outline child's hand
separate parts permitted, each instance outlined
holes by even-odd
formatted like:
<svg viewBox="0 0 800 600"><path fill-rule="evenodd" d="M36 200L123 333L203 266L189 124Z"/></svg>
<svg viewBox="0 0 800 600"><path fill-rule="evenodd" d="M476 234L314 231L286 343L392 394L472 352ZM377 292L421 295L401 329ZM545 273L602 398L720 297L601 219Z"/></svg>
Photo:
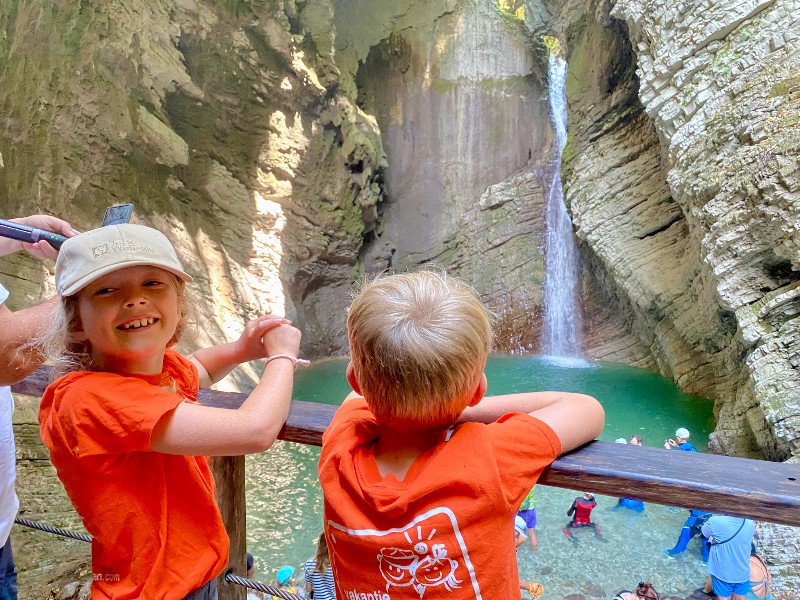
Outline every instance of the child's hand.
<svg viewBox="0 0 800 600"><path fill-rule="evenodd" d="M266 357L270 355L267 351L263 340L268 332L285 324L287 325L292 323L287 319L273 315L266 315L248 322L236 343L239 363L242 363Z"/></svg>
<svg viewBox="0 0 800 600"><path fill-rule="evenodd" d="M266 352L266 356L273 356L279 354L287 354L295 357L299 357L299 349L301 337L301 331L293 327L287 323L268 330L263 337L263 351Z"/></svg>

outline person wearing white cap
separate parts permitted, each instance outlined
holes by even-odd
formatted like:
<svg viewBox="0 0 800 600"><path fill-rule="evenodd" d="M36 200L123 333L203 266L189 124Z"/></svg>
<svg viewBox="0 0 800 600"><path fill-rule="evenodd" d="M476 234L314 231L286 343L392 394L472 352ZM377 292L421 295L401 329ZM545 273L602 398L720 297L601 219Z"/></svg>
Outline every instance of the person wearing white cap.
<svg viewBox="0 0 800 600"><path fill-rule="evenodd" d="M678 448L683 451L690 452L697 452L697 451L693 444L689 442L690 432L685 428L681 427L676 430L675 435L675 439L666 439L664 445L665 449Z"/></svg>
<svg viewBox="0 0 800 600"><path fill-rule="evenodd" d="M166 235L142 225L125 224L103 227L72 237L63 243L56 264L56 288L60 298L56 323L40 347L52 351L57 364L70 370L46 388L39 409L40 433L58 475L94 541L92 549L92 596L208 600L217 599L215 579L228 565L229 542L216 502L208 457L248 454L265 450L274 442L288 414L301 334L284 317L264 316L249 322L237 341L203 349L185 357L172 350L185 324L185 283L191 281ZM210 387L240 363L267 358L262 379L238 410L200 406L196 401L199 387Z"/></svg>

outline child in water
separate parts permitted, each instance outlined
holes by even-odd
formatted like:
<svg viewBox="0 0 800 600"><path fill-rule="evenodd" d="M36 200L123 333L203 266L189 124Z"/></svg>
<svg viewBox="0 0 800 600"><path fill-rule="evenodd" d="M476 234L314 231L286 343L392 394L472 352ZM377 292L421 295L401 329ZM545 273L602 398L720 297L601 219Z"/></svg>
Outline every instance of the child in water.
<svg viewBox="0 0 800 600"><path fill-rule="evenodd" d="M291 594L298 594L299 590L294 584L293 578L295 570L292 566L287 565L278 569L273 584L278 589ZM282 600L277 596L272 596L272 600Z"/></svg>
<svg viewBox="0 0 800 600"><path fill-rule="evenodd" d="M596 536L600 537L602 534L600 527L591 521L591 512L596 506L595 497L590 493L584 492L582 496L576 497L567 512L567 516L573 516L572 521L562 530L565 536L570 540L574 540L574 537L570 531L570 528L578 528L589 527L593 528Z"/></svg>
<svg viewBox="0 0 800 600"><path fill-rule="evenodd" d="M593 439L601 432L605 417L600 403L587 395L558 392L539 392L484 398L487 383L484 371L492 340L489 314L469 285L439 273L425 271L385 276L365 285L350 306L347 322L351 359L345 374L354 391L342 404L324 434L319 470L324 499L325 530L339 599L391 596L392 600L419 600L424 596L459 600L478 596L520 600L513 535L515 513L545 466L561 454Z"/></svg>
<svg viewBox="0 0 800 600"><path fill-rule="evenodd" d="M215 579L228 565L229 542L215 499L215 488L207 456L244 454L264 451L273 443L287 417L301 334L285 319L268 315L249 322L237 341L199 350L187 358L172 350L185 325L185 282L191 281L167 238L156 229L130 224L103 227L71 238L63 244L56 265L56 286L60 301L58 319L41 347L52 350L57 363L72 370L46 388L39 410L40 432L61 481L92 538L92 598L146 598L150 600L217 599ZM226 376L237 364L266 357L267 362L260 382L237 411L208 407L196 403L199 386L207 387Z"/></svg>

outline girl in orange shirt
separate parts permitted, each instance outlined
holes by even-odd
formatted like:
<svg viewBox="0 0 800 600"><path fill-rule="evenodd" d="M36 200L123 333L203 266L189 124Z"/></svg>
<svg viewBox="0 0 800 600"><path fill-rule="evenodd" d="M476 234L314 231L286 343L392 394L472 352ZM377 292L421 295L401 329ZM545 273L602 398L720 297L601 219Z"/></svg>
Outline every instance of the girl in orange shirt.
<svg viewBox="0 0 800 600"><path fill-rule="evenodd" d="M214 483L207 456L236 455L265 451L274 441L287 417L301 334L285 318L266 316L250 321L237 341L197 351L187 358L172 350L185 325L186 301L183 285L191 280L166 237L153 228L128 224L98 228L65 241L56 264L56 285L60 300L59 318L42 346L55 353L56 362L71 371L47 387L39 410L40 431L56 470L92 539L93 598L145 598L149 600L216 599L215 579L227 565L229 543L214 497ZM199 386L208 387L228 374L239 363L267 357L262 379L237 411L201 406L195 401Z"/></svg>

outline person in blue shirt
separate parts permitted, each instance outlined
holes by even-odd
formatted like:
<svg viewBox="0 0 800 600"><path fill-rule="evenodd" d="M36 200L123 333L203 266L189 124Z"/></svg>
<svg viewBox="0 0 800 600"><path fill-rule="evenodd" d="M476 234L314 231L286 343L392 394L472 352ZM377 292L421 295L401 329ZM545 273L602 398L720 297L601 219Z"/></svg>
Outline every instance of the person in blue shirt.
<svg viewBox="0 0 800 600"><path fill-rule="evenodd" d="M682 529L678 540L672 549L663 549L662 553L669 556L673 556L682 552L686 549L690 540L697 535L701 535L701 545L703 560L707 562L709 553L708 550L707 539L702 534L702 528L712 513L705 511L696 509L692 509L689 516L685 522Z"/></svg>
<svg viewBox="0 0 800 600"><path fill-rule="evenodd" d="M690 432L685 428L681 427L676 430L675 435L675 439L667 439L664 444L665 449L678 448L683 451L692 452L697 452L697 451L693 444L689 442Z"/></svg>
<svg viewBox="0 0 800 600"><path fill-rule="evenodd" d="M710 551L707 570L712 580L713 591L719 600L745 600L750 588L750 557L754 531L754 522L749 519L720 515L712 515L702 527L702 533L710 540Z"/></svg>

